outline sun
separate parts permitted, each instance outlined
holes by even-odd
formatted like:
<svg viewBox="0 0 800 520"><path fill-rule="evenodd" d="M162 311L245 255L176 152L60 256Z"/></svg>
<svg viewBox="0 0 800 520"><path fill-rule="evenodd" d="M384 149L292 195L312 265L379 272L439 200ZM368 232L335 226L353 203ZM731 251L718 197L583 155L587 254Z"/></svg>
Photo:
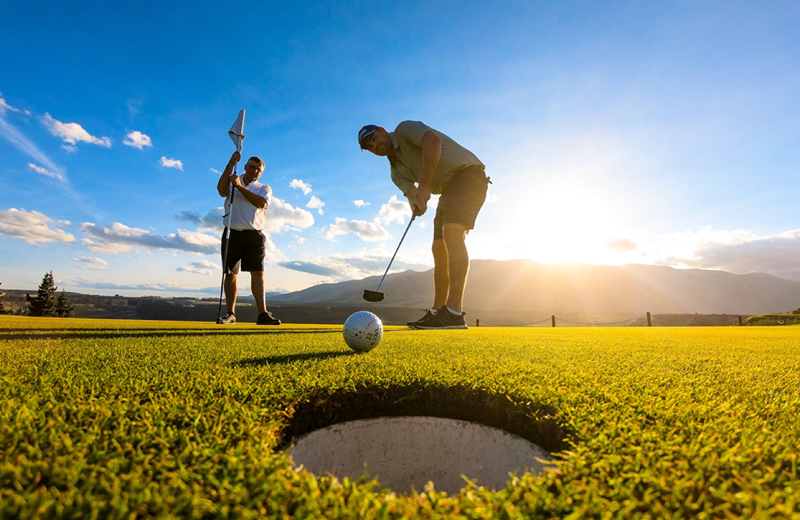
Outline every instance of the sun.
<svg viewBox="0 0 800 520"><path fill-rule="evenodd" d="M607 246L609 240L617 236L619 231L616 215L621 211L623 205L606 194L593 193L587 189L571 187L544 188L529 194L524 204L520 204L509 211L509 232L506 238L509 249L518 252L517 258L527 258L544 263L608 263L613 254Z"/></svg>

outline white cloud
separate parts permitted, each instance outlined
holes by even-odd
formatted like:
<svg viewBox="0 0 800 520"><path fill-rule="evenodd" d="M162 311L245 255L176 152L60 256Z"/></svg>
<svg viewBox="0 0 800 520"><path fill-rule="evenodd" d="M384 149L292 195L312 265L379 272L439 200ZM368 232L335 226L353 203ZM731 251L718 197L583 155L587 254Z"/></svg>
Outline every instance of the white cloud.
<svg viewBox="0 0 800 520"><path fill-rule="evenodd" d="M0 115L2 115L9 111L14 112L21 112L21 110L13 107L7 104L7 102L1 96L0 99Z"/></svg>
<svg viewBox="0 0 800 520"><path fill-rule="evenodd" d="M283 254L277 247L274 243L269 235L265 235L265 263L276 263L281 261L285 258Z"/></svg>
<svg viewBox="0 0 800 520"><path fill-rule="evenodd" d="M221 175L223 173L213 168L209 168L211 169L209 170L217 175Z"/></svg>
<svg viewBox="0 0 800 520"><path fill-rule="evenodd" d="M367 241L377 241L391 238L391 234L382 226L396 222L401 224L405 222L406 217L411 217L411 209L406 201L399 200L394 194L387 203L383 204L373 222L361 220L350 220L337 217L334 224L330 225L324 232L324 237L328 240L335 241L337 236L342 236L352 233ZM431 198L431 207L435 207L439 197ZM366 205L363 201L353 201L355 205L360 207Z"/></svg>
<svg viewBox="0 0 800 520"><path fill-rule="evenodd" d="M304 182L304 181L297 179L293 179L288 187L296 189L301 189L305 196L306 195L310 194L312 190L312 185Z"/></svg>
<svg viewBox="0 0 800 520"><path fill-rule="evenodd" d="M740 274L763 272L800 281L800 230L791 230L780 234L760 237L747 230L719 231L707 227L695 232L687 232L669 237L676 254L667 256L663 263L671 265L709 269L718 269Z"/></svg>
<svg viewBox="0 0 800 520"><path fill-rule="evenodd" d="M76 257L72 259L77 262L81 263L80 267L84 269L91 270L106 270L110 264L105 260L98 257Z"/></svg>
<svg viewBox="0 0 800 520"><path fill-rule="evenodd" d="M184 211L177 215L176 220L194 223L198 227L198 231L203 232L210 232L220 234L224 229L222 221L222 218L224 211L222 207L212 208L205 216L202 216L196 212Z"/></svg>
<svg viewBox="0 0 800 520"><path fill-rule="evenodd" d="M355 206L359 208L367 206L371 205L370 204L369 202L366 202L362 200L355 200L351 202L355 205L353 206Z"/></svg>
<svg viewBox="0 0 800 520"><path fill-rule="evenodd" d="M277 265L293 270L326 277L330 280L335 281L358 279L374 275L383 274L393 253L382 248L349 255L338 254L327 257L310 260L292 260L281 262ZM433 266L429 261L421 262L415 259L406 258L401 255L394 259L390 272L398 272L410 269L424 271Z"/></svg>
<svg viewBox="0 0 800 520"><path fill-rule="evenodd" d="M352 233L358 236L363 240L368 241L375 241L387 239L392 237L387 230L377 223L360 220L356 220L348 221L347 219L337 217L334 224L330 225L324 235L327 240L335 241L337 236L342 236Z"/></svg>
<svg viewBox="0 0 800 520"><path fill-rule="evenodd" d="M174 168L183 171L183 165L180 160L172 159L167 158L162 156L160 160L161 166L168 168Z"/></svg>
<svg viewBox="0 0 800 520"><path fill-rule="evenodd" d="M397 196L393 195L386 204L382 205L376 218L376 223L380 223L389 224L393 222L404 223L406 218L407 217L411 218L411 210L409 204L405 201L398 200Z"/></svg>
<svg viewBox="0 0 800 520"><path fill-rule="evenodd" d="M623 253L629 252L635 250L637 246L636 242L629 239L617 238L610 240L606 243L606 247L615 251Z"/></svg>
<svg viewBox="0 0 800 520"><path fill-rule="evenodd" d="M136 247L144 247L149 249L172 250L194 252L206 254L214 254L219 252L219 238L214 236L198 232L182 230L166 235L161 235L142 229L130 227L116 221L108 226L101 228L92 223L83 223L78 225L87 237L81 243L95 252L116 254L129 251Z"/></svg>
<svg viewBox="0 0 800 520"><path fill-rule="evenodd" d="M69 144L74 145L80 142L84 142L105 147L111 147L111 141L109 137L103 137L99 138L91 135L80 125L76 123L63 123L55 119L47 112L42 119L43 124L48 128L53 135L60 138L65 142Z"/></svg>
<svg viewBox="0 0 800 520"><path fill-rule="evenodd" d="M51 172L45 168L44 168L33 163L28 163L29 168L30 168L35 172L48 177L54 178L60 181L64 182L64 177L59 173L55 172Z"/></svg>
<svg viewBox="0 0 800 520"><path fill-rule="evenodd" d="M314 225L314 216L308 211L301 208L296 208L280 199L273 198L267 212L264 231L266 253L264 262L278 262L284 259L284 255L277 247L271 238L271 234L289 231L297 231L309 228ZM224 229L222 222L223 208L218 207L211 210L204 216L194 212L184 211L175 218L179 220L193 223L197 225L200 236L208 236L202 232L211 232L216 234L214 240L218 243L219 237ZM91 244L91 247L105 247L100 244Z"/></svg>
<svg viewBox="0 0 800 520"><path fill-rule="evenodd" d="M325 203L315 196L312 196L310 200L306 205L307 208L317 209L319 214L323 215L324 213L322 208L325 206Z"/></svg>
<svg viewBox="0 0 800 520"><path fill-rule="evenodd" d="M7 210L0 210L0 234L22 240L31 245L56 242L70 243L75 241L75 236L53 226L55 221L49 217L37 211L29 212L23 209L11 208Z"/></svg>
<svg viewBox="0 0 800 520"><path fill-rule="evenodd" d="M217 271L221 271L221 265L216 263L204 260L193 262L190 265L177 268L176 270L180 272L187 272L207 276L213 275Z"/></svg>
<svg viewBox="0 0 800 520"><path fill-rule="evenodd" d="M182 286L174 283L136 284L125 284L110 282L95 281L82 278L70 279L70 285L87 288L102 289L118 291L123 290L147 292L157 291L160 292L185 293L195 293L214 294L219 291L219 286L203 287Z"/></svg>
<svg viewBox="0 0 800 520"><path fill-rule="evenodd" d="M315 222L312 214L307 210L300 208L296 208L278 198L273 198L267 212L265 233L268 234L285 232L291 230L300 230L310 228ZM221 233L224 229L222 221L223 207L218 207L211 210L204 216L194 212L184 211L175 218L181 221L192 222L198 226L198 231L205 232Z"/></svg>
<svg viewBox="0 0 800 520"><path fill-rule="evenodd" d="M73 145L65 145L67 144L63 145L62 144L61 148L69 153L73 153L77 151L77 147Z"/></svg>
<svg viewBox="0 0 800 520"><path fill-rule="evenodd" d="M65 180L66 176L64 170L55 164L29 139L21 132L2 117L0 117L0 136L7 141L19 151L45 167L48 171L60 174Z"/></svg>
<svg viewBox="0 0 800 520"><path fill-rule="evenodd" d="M145 147L152 147L151 138L145 134L139 131L133 131L128 133L123 143L124 144L141 150Z"/></svg>
<svg viewBox="0 0 800 520"><path fill-rule="evenodd" d="M267 212L265 233L279 233L284 231L306 229L314 225L314 217L310 212L301 208L295 208L290 204L280 199L276 198L272 200Z"/></svg>

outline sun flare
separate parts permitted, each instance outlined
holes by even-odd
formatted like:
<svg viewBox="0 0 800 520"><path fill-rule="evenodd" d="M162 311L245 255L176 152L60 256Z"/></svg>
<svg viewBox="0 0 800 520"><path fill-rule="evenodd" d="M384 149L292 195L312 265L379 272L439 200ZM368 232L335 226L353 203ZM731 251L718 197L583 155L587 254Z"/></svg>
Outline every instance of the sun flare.
<svg viewBox="0 0 800 520"><path fill-rule="evenodd" d="M596 194L581 188L560 187L543 190L530 195L525 204L518 205L511 213L508 242L512 256L530 259L545 263L569 263L574 262L597 263L611 263L618 254L608 248L608 242L620 233L617 223L616 214L623 206L605 194Z"/></svg>

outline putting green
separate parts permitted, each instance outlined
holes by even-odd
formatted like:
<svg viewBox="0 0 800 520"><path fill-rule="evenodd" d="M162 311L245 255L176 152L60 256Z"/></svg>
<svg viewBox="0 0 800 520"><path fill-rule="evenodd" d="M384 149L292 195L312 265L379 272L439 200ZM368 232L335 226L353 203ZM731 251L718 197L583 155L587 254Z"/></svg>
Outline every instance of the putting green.
<svg viewBox="0 0 800 520"><path fill-rule="evenodd" d="M797 448L800 444L800 327L479 329L430 332L387 327L381 345L367 354L355 354L344 345L340 327L306 325L265 328L252 325L219 326L209 323L72 320L0 317L0 396L4 404L0 421L0 518L125 518L151 516L200 517L396 517L545 518L570 516L792 516L800 503ZM338 480L294 470L281 449L300 435L344 421L401 415L432 416L475 422L507 431L535 443L556 456L558 471L512 476L506 486L494 492L469 483L453 498L433 488L405 496L366 481Z"/></svg>

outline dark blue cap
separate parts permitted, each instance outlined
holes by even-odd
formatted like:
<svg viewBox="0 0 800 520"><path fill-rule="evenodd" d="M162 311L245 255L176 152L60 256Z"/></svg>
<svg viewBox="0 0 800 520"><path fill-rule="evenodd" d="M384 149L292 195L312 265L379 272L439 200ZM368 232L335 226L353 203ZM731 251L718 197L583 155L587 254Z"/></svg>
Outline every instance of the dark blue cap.
<svg viewBox="0 0 800 520"><path fill-rule="evenodd" d="M363 151L364 148L362 143L364 139L376 131L379 127L376 125L371 124L366 126L362 127L358 134L358 141L360 146Z"/></svg>

